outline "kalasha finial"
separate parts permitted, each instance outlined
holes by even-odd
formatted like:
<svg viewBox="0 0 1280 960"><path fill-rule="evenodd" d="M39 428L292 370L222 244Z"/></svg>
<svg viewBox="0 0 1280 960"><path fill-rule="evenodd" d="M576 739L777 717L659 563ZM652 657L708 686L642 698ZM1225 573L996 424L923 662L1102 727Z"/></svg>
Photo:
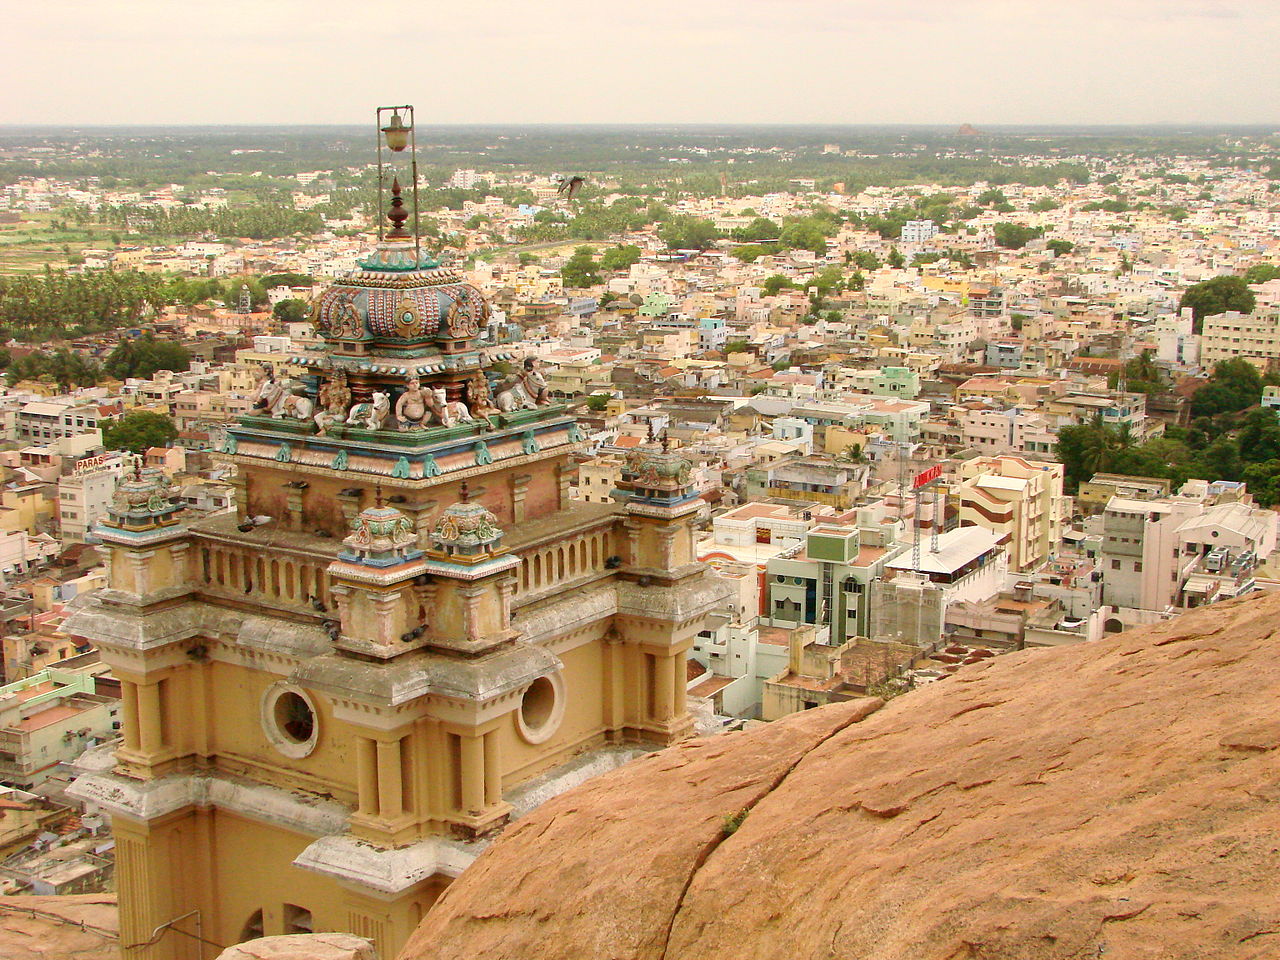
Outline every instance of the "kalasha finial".
<svg viewBox="0 0 1280 960"><path fill-rule="evenodd" d="M460 487L459 495L462 503L469 503L470 494L468 484L464 481Z"/></svg>
<svg viewBox="0 0 1280 960"><path fill-rule="evenodd" d="M669 438L668 433L665 429L662 433L660 442L663 453L668 453L670 441Z"/></svg>
<svg viewBox="0 0 1280 960"><path fill-rule="evenodd" d="M135 481L141 481L142 463L143 463L141 454L135 454L133 461L133 471Z"/></svg>
<svg viewBox="0 0 1280 960"><path fill-rule="evenodd" d="M409 234L404 228L404 222L409 218L409 212L404 209L404 203L400 195L402 190L397 177L395 177L391 188L392 198L387 217L392 223L392 229L387 235L387 239L409 239Z"/></svg>

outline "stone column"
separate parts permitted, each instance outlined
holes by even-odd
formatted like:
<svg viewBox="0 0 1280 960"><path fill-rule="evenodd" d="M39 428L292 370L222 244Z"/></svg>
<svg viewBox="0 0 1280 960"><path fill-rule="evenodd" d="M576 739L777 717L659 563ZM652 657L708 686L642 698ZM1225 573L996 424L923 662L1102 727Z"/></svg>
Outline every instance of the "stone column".
<svg viewBox="0 0 1280 960"><path fill-rule="evenodd" d="M502 799L501 785L502 786L500 749L497 731L491 731L483 735L484 785L484 797L486 806L493 806L499 804Z"/></svg>
<svg viewBox="0 0 1280 960"><path fill-rule="evenodd" d="M462 813L476 815L483 812L485 805L485 761L483 740L480 736L470 735L461 735L460 765Z"/></svg>
<svg viewBox="0 0 1280 960"><path fill-rule="evenodd" d="M122 685L123 731L124 745L126 750L136 753L140 751L140 730L139 723L138 690L137 684L125 680Z"/></svg>
<svg viewBox="0 0 1280 960"><path fill-rule="evenodd" d="M655 687L655 720L664 721L672 718L674 706L674 693L671 678L671 657L655 655L654 660L653 682Z"/></svg>
<svg viewBox="0 0 1280 960"><path fill-rule="evenodd" d="M378 798L379 814L384 820L392 820L398 818L403 812L403 788L402 781L401 738L389 740L378 740L376 745Z"/></svg>
<svg viewBox="0 0 1280 960"><path fill-rule="evenodd" d="M524 520L526 516L525 501L527 496L531 475L525 474L511 476L513 515L513 521L518 523Z"/></svg>
<svg viewBox="0 0 1280 960"><path fill-rule="evenodd" d="M137 688L137 709L141 752L145 754L156 754L163 748L164 743L161 714L160 681L153 681L140 684Z"/></svg>
<svg viewBox="0 0 1280 960"><path fill-rule="evenodd" d="M604 649L604 721L607 728L613 732L624 726L625 709L624 664L625 649L621 639L616 632L611 631L603 637Z"/></svg>
<svg viewBox="0 0 1280 960"><path fill-rule="evenodd" d="M358 800L359 813L366 816L376 816L379 811L378 770L375 742L367 737L356 737Z"/></svg>
<svg viewBox="0 0 1280 960"><path fill-rule="evenodd" d="M291 487L288 491L287 498L287 508L289 515L289 525L290 529L298 530L302 529L303 513L303 490Z"/></svg>
<svg viewBox="0 0 1280 960"><path fill-rule="evenodd" d="M687 685L686 653L682 651L676 653L670 658L672 663L673 697L673 717L679 718L685 714L687 709L686 703Z"/></svg>

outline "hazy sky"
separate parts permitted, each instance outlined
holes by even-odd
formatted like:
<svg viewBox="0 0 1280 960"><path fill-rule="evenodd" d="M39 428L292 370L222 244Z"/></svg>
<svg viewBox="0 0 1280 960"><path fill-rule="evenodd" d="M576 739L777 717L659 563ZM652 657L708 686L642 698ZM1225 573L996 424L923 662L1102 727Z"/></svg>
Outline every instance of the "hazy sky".
<svg viewBox="0 0 1280 960"><path fill-rule="evenodd" d="M203 0L64 0L54 8L20 0L0 0L6 50L0 93L0 123L344 123L365 121L377 103L415 102L420 122L619 122L1062 123L1207 122L1274 123L1280 120L1280 0L540 0Z"/></svg>

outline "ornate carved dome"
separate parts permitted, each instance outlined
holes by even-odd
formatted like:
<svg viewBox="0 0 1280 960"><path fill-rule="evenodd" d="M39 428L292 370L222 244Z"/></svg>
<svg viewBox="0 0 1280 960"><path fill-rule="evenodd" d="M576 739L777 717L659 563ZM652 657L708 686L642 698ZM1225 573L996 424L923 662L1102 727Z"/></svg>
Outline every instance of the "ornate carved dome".
<svg viewBox="0 0 1280 960"><path fill-rule="evenodd" d="M371 258L361 261L358 269L327 288L316 301L312 316L318 332L331 341L364 342L368 347L383 343L399 347L436 340L468 339L476 335L488 320L489 306L478 289L466 282L455 272L426 257L415 262L412 245L383 243Z"/></svg>
<svg viewBox="0 0 1280 960"><path fill-rule="evenodd" d="M172 502L173 488L170 480L160 468L142 468L140 458L135 461L134 469L121 477L117 484L108 512L110 525L123 528L138 529L174 522L174 514L183 509L183 504Z"/></svg>
<svg viewBox="0 0 1280 960"><path fill-rule="evenodd" d="M373 506L365 509L351 521L351 534L343 540L344 549L339 554L341 560L375 566L389 566L421 554L416 548L416 538L411 521L400 511L388 506Z"/></svg>
<svg viewBox="0 0 1280 960"><path fill-rule="evenodd" d="M480 503L471 503L464 500L446 507L431 533L434 550L453 558L483 559L499 552L503 531L498 527L496 517Z"/></svg>

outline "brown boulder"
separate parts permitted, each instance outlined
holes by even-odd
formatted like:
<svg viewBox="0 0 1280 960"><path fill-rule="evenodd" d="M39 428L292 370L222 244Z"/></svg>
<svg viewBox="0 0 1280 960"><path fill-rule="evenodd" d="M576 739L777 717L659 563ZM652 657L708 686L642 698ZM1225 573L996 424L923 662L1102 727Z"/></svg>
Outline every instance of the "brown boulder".
<svg viewBox="0 0 1280 960"><path fill-rule="evenodd" d="M118 912L114 893L64 896L45 896L23 895L0 897L0 957L4 960L119 960Z"/></svg>
<svg viewBox="0 0 1280 960"><path fill-rule="evenodd" d="M754 731L681 744L570 791L518 822L451 887L425 918L400 960L636 958L640 960L855 958L859 960L1273 958L1280 956L1280 663L1280 593L1214 605L1162 624L1086 645L1011 654L960 669L956 675L888 703L861 701L813 710Z"/></svg>
<svg viewBox="0 0 1280 960"><path fill-rule="evenodd" d="M318 933L274 936L247 941L229 947L219 954L217 960L377 960L377 954L369 940L343 933Z"/></svg>

